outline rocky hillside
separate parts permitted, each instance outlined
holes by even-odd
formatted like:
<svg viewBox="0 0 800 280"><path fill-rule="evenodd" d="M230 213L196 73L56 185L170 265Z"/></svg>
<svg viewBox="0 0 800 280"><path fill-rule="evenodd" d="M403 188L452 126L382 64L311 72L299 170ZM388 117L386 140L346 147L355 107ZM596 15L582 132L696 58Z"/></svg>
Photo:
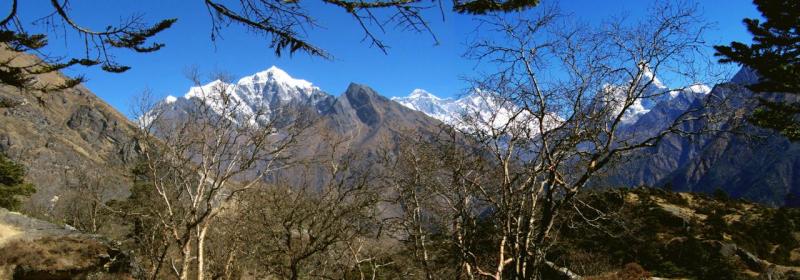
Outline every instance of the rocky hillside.
<svg viewBox="0 0 800 280"><path fill-rule="evenodd" d="M81 85L67 90L46 93L26 91L2 85L0 91L0 151L16 161L25 165L28 169L27 180L36 185L37 191L26 208L35 211L50 211L62 207L65 191L68 187L76 184L75 179L81 177L97 177L104 183L104 195L107 198L127 196L127 181L126 174L136 155L137 143L134 136L134 126L127 118ZM0 51L0 59L13 59L14 63L26 64L37 62L36 58L30 55L6 51ZM55 73L37 76L38 83L57 83L64 80L62 75Z"/></svg>
<svg viewBox="0 0 800 280"><path fill-rule="evenodd" d="M98 236L83 234L73 229L62 227L0 208L0 279L136 279L137 269L128 255L117 249Z"/></svg>
<svg viewBox="0 0 800 280"><path fill-rule="evenodd" d="M799 279L800 271L800 213L797 209L764 207L758 204L729 198L722 192L712 195L693 193L677 193L649 188L611 190L587 193L581 200L585 203L575 207L581 212L573 211L561 222L559 242L551 251L550 256L557 263L568 267L579 275L591 276L595 279L621 279L620 275L629 274L632 266L641 268L639 276L653 276L684 279ZM635 277L623 279L642 279Z"/></svg>
<svg viewBox="0 0 800 280"><path fill-rule="evenodd" d="M345 92L336 99L329 113L324 114L323 124L329 128L348 138L360 147L352 147L356 150L369 147L376 148L383 141L387 144L395 144L403 134L409 137L408 133L433 133L438 131L441 123L420 112L409 109L379 94L368 86L351 83Z"/></svg>
<svg viewBox="0 0 800 280"><path fill-rule="evenodd" d="M673 135L666 138L658 145L629 156L623 164L610 171L611 175L599 185L612 186L642 186L665 187L671 190L711 193L720 188L732 196L772 205L800 205L797 199L800 193L800 144L790 142L779 134L752 126L740 118L726 121L723 126L724 131L691 137ZM725 97L741 117L754 109L752 94L745 86L753 82L756 76L744 68L729 82L716 85L709 96ZM671 121L671 116L689 109L697 109L700 103L696 98L694 101L661 103L648 113L642 116L635 126L640 127L653 127ZM702 121L692 121L683 128L688 131L696 131L704 125Z"/></svg>

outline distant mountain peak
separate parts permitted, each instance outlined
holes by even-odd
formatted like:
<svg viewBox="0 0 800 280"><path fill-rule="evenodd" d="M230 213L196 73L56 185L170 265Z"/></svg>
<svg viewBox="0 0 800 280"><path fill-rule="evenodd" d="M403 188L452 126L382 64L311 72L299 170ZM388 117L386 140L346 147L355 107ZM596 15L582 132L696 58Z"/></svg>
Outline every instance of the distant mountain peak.
<svg viewBox="0 0 800 280"><path fill-rule="evenodd" d="M359 100L355 104L367 102L368 104L373 99L380 97L380 95L373 89L368 86L362 84L354 83L350 83L346 91L345 90L344 96L352 101Z"/></svg>
<svg viewBox="0 0 800 280"><path fill-rule="evenodd" d="M482 113L484 116L486 112L496 109L493 105L480 90L476 89L470 93L460 98L454 99L448 98L444 99L422 89L416 89L405 97L395 97L391 99L408 108L422 112L431 117L451 125L461 125L462 117L466 114Z"/></svg>
<svg viewBox="0 0 800 280"><path fill-rule="evenodd" d="M415 89L409 94L408 98L427 98L436 100L440 100L442 99L438 97L423 89Z"/></svg>
<svg viewBox="0 0 800 280"><path fill-rule="evenodd" d="M759 82L759 77L758 73L754 70L748 67L742 67L734 76L731 80L731 82L744 86L748 86Z"/></svg>
<svg viewBox="0 0 800 280"><path fill-rule="evenodd" d="M643 65L639 67L643 68L642 74L643 78L642 82L646 84L646 83L650 83L650 86L660 89L665 89L668 87L659 79L658 79L650 68L650 67L646 65Z"/></svg>
<svg viewBox="0 0 800 280"><path fill-rule="evenodd" d="M168 95L165 99L164 101L168 104L170 104L175 102L179 99L177 97L170 95Z"/></svg>
<svg viewBox="0 0 800 280"><path fill-rule="evenodd" d="M322 91L304 79L296 79L280 68L273 66L266 70L241 78L235 83L229 83L219 80L215 80L204 85L190 87L187 93L181 99L174 96L167 96L160 104L165 105L158 109L177 117L191 111L192 106L197 106L195 102L188 102L192 100L199 100L206 104L217 113L222 113L227 101L232 100L239 105L233 113L238 121L247 120L255 114L266 114L272 116L288 106L302 105L300 106L310 105L320 111L326 108L320 104L329 104L334 97ZM225 99L216 93L225 92Z"/></svg>
<svg viewBox="0 0 800 280"><path fill-rule="evenodd" d="M218 79L201 86L194 86L190 87L189 91L184 95L184 98L189 99L194 97L204 99L202 98L207 98L209 93L217 92L233 85L222 81ZM168 102L168 100L164 100Z"/></svg>
<svg viewBox="0 0 800 280"><path fill-rule="evenodd" d="M462 112L455 103L456 100L440 98L422 89L415 89L407 97L393 97L392 100L410 109L419 111L431 117L446 123L451 124L455 117Z"/></svg>
<svg viewBox="0 0 800 280"><path fill-rule="evenodd" d="M241 85L252 84L264 84L270 82L279 83L293 88L310 89L315 88L312 83L306 80L294 78L285 71L273 65L268 69L240 79L237 84Z"/></svg>

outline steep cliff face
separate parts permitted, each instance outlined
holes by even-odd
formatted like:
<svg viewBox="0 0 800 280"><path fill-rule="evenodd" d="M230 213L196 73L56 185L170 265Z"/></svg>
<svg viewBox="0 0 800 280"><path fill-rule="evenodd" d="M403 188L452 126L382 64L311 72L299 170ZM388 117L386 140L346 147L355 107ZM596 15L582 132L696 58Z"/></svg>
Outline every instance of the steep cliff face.
<svg viewBox="0 0 800 280"><path fill-rule="evenodd" d="M36 185L37 193L33 195L28 207L41 208L58 208L58 199L78 175L102 178L107 190L106 195L110 198L124 197L127 193L128 179L126 174L136 158L137 150L134 125L123 115L101 100L86 88L81 86L66 90L46 93L22 91L14 87L1 86L0 91L0 98L6 106L0 106L0 151L16 161L26 165L28 172L28 181ZM5 59L13 57L16 63L31 63L37 61L34 56L4 51L0 55ZM39 82L57 82L64 78L59 74L54 73L38 76Z"/></svg>
<svg viewBox="0 0 800 280"><path fill-rule="evenodd" d="M393 145L401 134L416 133L430 133L436 131L441 123L418 111L409 109L379 94L368 86L352 83L344 93L337 98L330 113L325 115L325 123L333 129L351 136L353 140L363 146L358 149L367 149L376 148L380 141L386 141L386 144Z"/></svg>
<svg viewBox="0 0 800 280"><path fill-rule="evenodd" d="M407 137L413 137L417 135L431 135L438 132L442 123L420 112L409 109L379 94L371 88L363 85L353 83L348 86L346 91L334 99L329 108L320 111L313 126L305 130L299 139L298 148L292 155L299 158L311 158L328 157L334 152L331 148L334 143L338 143L335 153L339 156L348 153L357 157L356 162L351 163L355 166L377 168L373 165L380 150L392 151ZM325 180L323 167L328 165L311 167L317 171L311 176L304 176L321 182ZM288 170L277 176L294 177L301 172L308 171Z"/></svg>

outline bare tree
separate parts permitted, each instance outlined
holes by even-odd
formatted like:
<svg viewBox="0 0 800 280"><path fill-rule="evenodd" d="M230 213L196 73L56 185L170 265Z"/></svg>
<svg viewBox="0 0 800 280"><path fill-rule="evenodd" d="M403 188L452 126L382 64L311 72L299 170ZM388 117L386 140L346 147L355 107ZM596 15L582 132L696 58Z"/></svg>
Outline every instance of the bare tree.
<svg viewBox="0 0 800 280"><path fill-rule="evenodd" d="M470 269L466 260L466 251L458 249L467 247L481 235L488 236L490 232L477 232L477 217L482 208L476 204L470 179L480 175L480 167L485 161L470 146L460 132L444 126L441 135L410 137L400 140L400 146L395 150L384 151L382 159L386 170L385 182L394 189L393 201L399 209L398 214L392 217L389 229L410 249L412 258L419 267L419 271L408 273L422 275L421 279L450 279L454 274L460 276L470 274L463 271Z"/></svg>
<svg viewBox="0 0 800 280"><path fill-rule="evenodd" d="M150 195L149 204L139 209L141 215L148 216L153 226L167 241L161 254L164 261L168 261L169 268L179 279L188 279L193 272L199 280L206 276L206 245L208 232L214 225L216 218L225 211L237 196L257 185L277 168L282 168L287 164L285 152L296 142L296 137L304 127L304 122L298 119L283 118L279 120L267 116L264 109L256 108L251 111L243 110L243 102L229 97L231 88L227 83L220 82L204 87L200 86L196 75L192 77L198 85L195 90L194 106L182 112L180 116L168 114L158 106L165 105L145 106L139 118L142 128L142 162L136 172L138 188ZM176 254L166 251L170 246L176 250ZM158 277L159 269L155 269L152 277ZM244 111L246 116L237 115Z"/></svg>
<svg viewBox="0 0 800 280"><path fill-rule="evenodd" d="M499 237L493 266L475 267L479 274L498 279L508 277L526 279L536 277L543 265L552 265L545 257L556 217L575 201L575 196L616 159L646 147L652 147L667 135L697 133L701 131L686 131L684 123L710 120L705 107L690 109L662 126L644 131L627 131L623 128L642 102L657 102L669 95L694 90L696 83L702 81L697 66L702 66L703 48L702 34L705 28L692 7L664 4L656 7L646 21L630 24L623 19L612 21L599 30L555 26L559 14L547 9L532 21L526 18L509 20L498 17L485 22L496 31L502 32L507 40L500 43L479 39L469 53L474 57L494 62L501 71L477 83L477 87L488 93L486 97L497 108L490 117L477 115L466 119L467 131L490 153L494 166L493 179L480 183L480 200L489 204ZM671 88L659 84L657 76L672 77L670 81L683 83L681 87ZM548 72L563 71L562 78ZM718 102L712 95L704 102Z"/></svg>
<svg viewBox="0 0 800 280"><path fill-rule="evenodd" d="M68 191L59 201L63 206L63 218L66 223L83 232L98 234L103 229L109 227L112 216L107 203L112 195L109 185L116 183L101 172L96 170L86 169L82 170L69 170L73 172L65 172L65 176L72 177L64 179L68 184Z"/></svg>
<svg viewBox="0 0 800 280"><path fill-rule="evenodd" d="M725 105L724 96L704 95L701 99L703 103L657 126L640 130L628 129L643 103L663 101L676 94L698 94L707 89L698 84L716 76L707 71L702 34L706 27L688 5L659 4L645 21L630 23L623 18L613 20L596 29L565 22L556 9L541 9L534 15L495 15L483 19L482 26L490 35L475 40L466 56L496 66L496 71L473 81L476 92L490 111L466 112L454 127L461 132L433 139L430 148L425 148L424 141L401 151L397 159L400 172L395 181L405 212L406 229L428 279L432 278L429 269L432 251L426 247L427 237L443 229L425 230L434 218L450 222L443 230L450 236L449 242L458 253L457 275L469 278L530 279L541 277L543 269L574 278L579 275L548 260L547 250L555 239L554 223L566 209L587 209L576 196L621 159L647 147L653 147L669 135L687 136L719 129L716 115L726 111L717 107ZM670 88L660 82L657 76L682 85ZM587 213L587 217L596 217L603 213Z"/></svg>

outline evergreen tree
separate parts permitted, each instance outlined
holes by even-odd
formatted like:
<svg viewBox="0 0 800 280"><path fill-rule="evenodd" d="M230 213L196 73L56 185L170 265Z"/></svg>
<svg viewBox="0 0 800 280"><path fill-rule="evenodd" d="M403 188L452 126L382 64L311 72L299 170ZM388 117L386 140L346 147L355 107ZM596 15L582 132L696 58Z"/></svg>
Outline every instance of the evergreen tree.
<svg viewBox="0 0 800 280"><path fill-rule="evenodd" d="M20 196L31 196L35 191L34 185L24 182L25 171L26 172L23 166L12 161L0 153L0 207L9 209L10 210L17 210L21 203Z"/></svg>
<svg viewBox="0 0 800 280"><path fill-rule="evenodd" d="M800 94L800 1L794 0L753 0L755 4L766 21L762 22L758 19L748 18L742 20L753 37L753 42L750 46L740 42L733 42L728 46L714 46L722 63L736 63L754 70L759 74L759 82L748 87L756 92L765 92L795 95ZM800 122L797 118L800 114L800 103L783 100L778 101L759 98L761 105L752 115L751 120L755 125L776 130L793 140L800 140Z"/></svg>

